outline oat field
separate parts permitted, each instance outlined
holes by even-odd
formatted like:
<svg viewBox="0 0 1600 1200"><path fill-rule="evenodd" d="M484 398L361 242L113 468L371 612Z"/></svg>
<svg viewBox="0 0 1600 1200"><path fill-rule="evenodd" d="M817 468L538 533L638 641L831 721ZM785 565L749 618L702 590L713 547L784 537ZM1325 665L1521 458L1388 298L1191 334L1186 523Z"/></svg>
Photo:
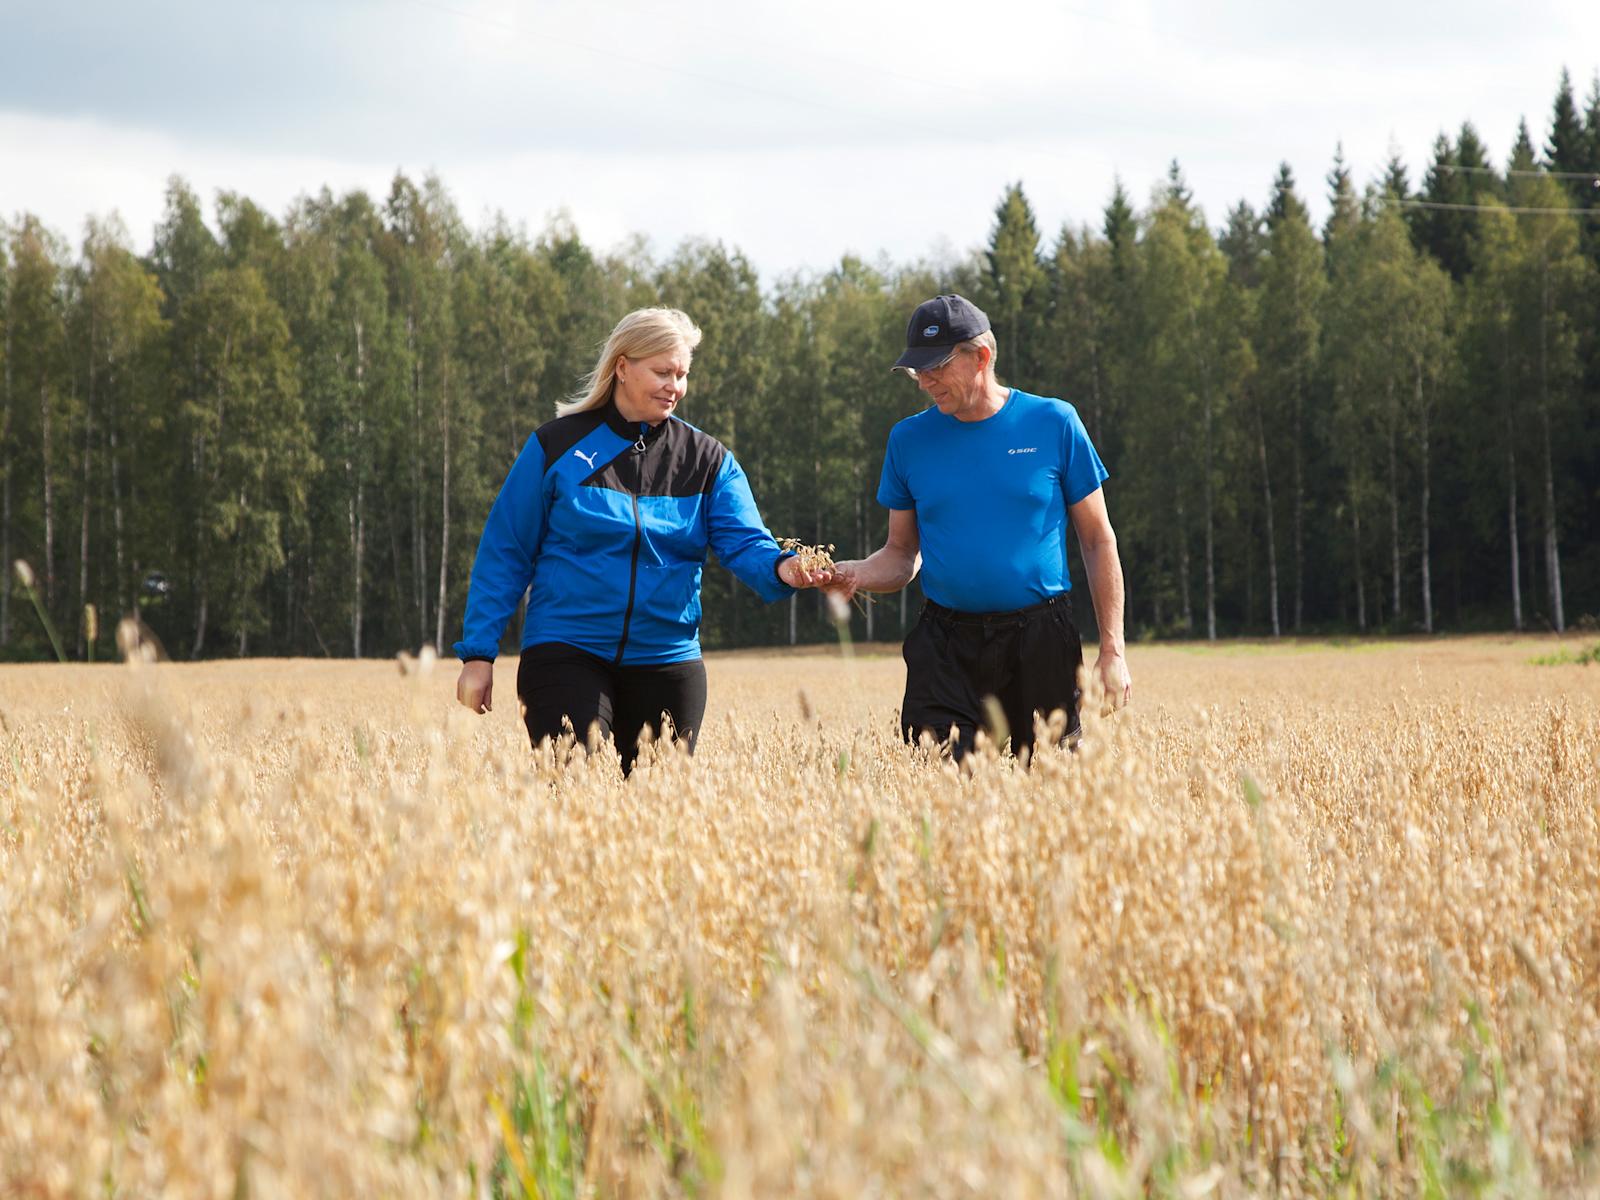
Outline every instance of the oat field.
<svg viewBox="0 0 1600 1200"><path fill-rule="evenodd" d="M514 662L501 662L495 713L478 719L452 703L454 664L283 662L0 668L0 1196L807 1196L1574 1196L1600 1193L1600 665L1532 662L1564 649L1548 639L1491 639L1344 645L1134 648L1135 706L1104 720L1091 710L1079 754L1047 751L1027 773L992 755L962 773L904 749L894 734L902 667L894 650L712 657L711 708L697 759L651 754L626 784L605 754L564 766L528 751L514 712Z"/></svg>

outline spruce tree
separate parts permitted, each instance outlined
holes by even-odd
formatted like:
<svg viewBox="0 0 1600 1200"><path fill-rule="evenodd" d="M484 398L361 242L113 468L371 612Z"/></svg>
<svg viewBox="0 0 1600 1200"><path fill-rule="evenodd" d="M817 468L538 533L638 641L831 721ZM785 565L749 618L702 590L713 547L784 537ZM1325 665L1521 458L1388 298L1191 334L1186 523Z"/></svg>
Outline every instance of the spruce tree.
<svg viewBox="0 0 1600 1200"><path fill-rule="evenodd" d="M1584 120L1585 148L1585 164L1582 169L1592 174L1600 174L1600 71L1592 79L1585 105ZM1590 180L1591 192L1600 192L1600 188L1593 187L1595 180ZM1591 202L1600 204L1600 199L1591 195Z"/></svg>
<svg viewBox="0 0 1600 1200"><path fill-rule="evenodd" d="M1336 242L1355 234L1360 218L1360 204L1355 192L1351 173L1345 163L1341 143L1336 146L1333 164L1326 178L1328 190L1329 214L1323 230L1324 249L1329 256L1330 270Z"/></svg>
<svg viewBox="0 0 1600 1200"><path fill-rule="evenodd" d="M1368 197L1369 208L1390 198L1394 202L1414 245L1420 244L1419 226L1426 211L1412 206L1408 202L1415 198L1409 179L1409 173L1400 156L1398 149L1392 147L1386 163L1384 173L1378 186Z"/></svg>
<svg viewBox="0 0 1600 1200"><path fill-rule="evenodd" d="M1583 178L1569 181L1577 186L1569 189L1577 207L1591 214L1600 213L1600 71L1592 79L1585 105L1583 120L1582 156L1576 169L1584 174ZM1590 261L1600 268L1600 217L1592 215L1583 221L1582 240ZM1600 382L1600 338L1596 338L1594 346L1596 361L1591 370L1593 377Z"/></svg>
<svg viewBox="0 0 1600 1200"><path fill-rule="evenodd" d="M1472 214L1461 207L1471 204L1471 178L1460 169L1462 164L1456 148L1442 132L1434 143L1432 158L1424 177L1420 199L1426 204L1442 206L1437 208L1418 208L1410 225L1419 249L1429 254L1457 280L1463 279L1470 266L1470 242L1472 235Z"/></svg>
<svg viewBox="0 0 1600 1200"><path fill-rule="evenodd" d="M1495 185L1495 177L1490 169L1488 150L1472 123L1468 121L1462 124L1455 144L1455 156L1462 172L1467 176L1468 190L1474 193L1487 189L1492 190Z"/></svg>
<svg viewBox="0 0 1600 1200"><path fill-rule="evenodd" d="M1537 169L1538 164L1532 139L1525 117L1519 121L1517 132L1509 159L1508 170L1508 177L1513 178L1518 174L1527 174ZM1508 191L1512 188L1508 182Z"/></svg>
<svg viewBox="0 0 1600 1200"><path fill-rule="evenodd" d="M1019 183L1009 187L996 208L977 302L989 316L1005 358L1002 373L1011 381L1031 390L1043 387L1040 364L1047 322L1048 278L1040 257L1040 237L1032 209Z"/></svg>
<svg viewBox="0 0 1600 1200"><path fill-rule="evenodd" d="M1228 213L1226 226L1218 239L1218 245L1228 262L1230 280L1240 287L1253 288L1259 284L1261 265L1265 250L1263 231L1263 218L1256 213L1247 201L1240 200Z"/></svg>
<svg viewBox="0 0 1600 1200"><path fill-rule="evenodd" d="M1171 202L1187 210L1192 204L1192 191L1188 186L1178 160L1174 158L1169 164L1166 180L1158 187L1157 206Z"/></svg>
<svg viewBox="0 0 1600 1200"><path fill-rule="evenodd" d="M1564 177L1589 171L1589 141L1582 117L1577 108L1569 73L1563 69L1552 111L1550 134L1545 146L1542 164L1546 169L1560 176L1562 185L1574 202L1581 206L1588 198L1589 189L1583 179Z"/></svg>
<svg viewBox="0 0 1600 1200"><path fill-rule="evenodd" d="M1120 258L1131 252L1137 237L1137 226L1135 213L1129 196L1120 178L1115 178L1113 188L1113 194L1104 211L1102 225L1103 235L1112 248L1114 259Z"/></svg>

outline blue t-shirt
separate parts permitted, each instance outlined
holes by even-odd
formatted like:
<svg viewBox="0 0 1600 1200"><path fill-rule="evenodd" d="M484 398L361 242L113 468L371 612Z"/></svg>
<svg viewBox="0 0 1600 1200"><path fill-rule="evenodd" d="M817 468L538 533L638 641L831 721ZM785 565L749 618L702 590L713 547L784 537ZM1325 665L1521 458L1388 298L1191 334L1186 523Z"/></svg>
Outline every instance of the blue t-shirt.
<svg viewBox="0 0 1600 1200"><path fill-rule="evenodd" d="M966 612L996 612L1023 608L1071 589L1066 546L1069 507L1095 492L1108 475L1073 405L1012 389L1003 409L985 420L964 423L931 407L896 424L890 434L877 499L887 509L915 510L921 543L923 592L936 603Z"/></svg>

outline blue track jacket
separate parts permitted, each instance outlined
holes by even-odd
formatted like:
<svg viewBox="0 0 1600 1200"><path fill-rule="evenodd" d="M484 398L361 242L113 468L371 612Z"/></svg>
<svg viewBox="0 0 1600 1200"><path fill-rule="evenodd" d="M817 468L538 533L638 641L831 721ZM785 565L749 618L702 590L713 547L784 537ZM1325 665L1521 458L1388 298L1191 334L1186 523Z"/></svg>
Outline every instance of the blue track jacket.
<svg viewBox="0 0 1600 1200"><path fill-rule="evenodd" d="M793 593L775 574L783 554L759 516L745 475L730 451L714 438L674 416L655 426L626 422L611 401L603 407L558 418L540 427L524 446L493 505L480 540L472 572L462 639L453 646L460 659L495 659L502 633L530 582L532 587L521 646L553 642L568 644L623 666L684 662L700 657L701 578L708 545L725 565L769 603Z"/></svg>

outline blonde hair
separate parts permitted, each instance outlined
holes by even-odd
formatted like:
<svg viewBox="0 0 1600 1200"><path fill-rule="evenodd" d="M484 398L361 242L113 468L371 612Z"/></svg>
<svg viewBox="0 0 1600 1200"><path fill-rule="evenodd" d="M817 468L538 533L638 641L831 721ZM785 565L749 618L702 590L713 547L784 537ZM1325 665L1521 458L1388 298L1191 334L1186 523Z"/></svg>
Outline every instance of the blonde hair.
<svg viewBox="0 0 1600 1200"><path fill-rule="evenodd" d="M556 406L557 416L564 416L601 407L611 399L615 387L617 362L621 358L644 358L681 348L691 354L701 341L702 332L685 312L670 308L653 307L634 310L623 317L612 330L603 347L594 368L584 379L578 391Z"/></svg>

